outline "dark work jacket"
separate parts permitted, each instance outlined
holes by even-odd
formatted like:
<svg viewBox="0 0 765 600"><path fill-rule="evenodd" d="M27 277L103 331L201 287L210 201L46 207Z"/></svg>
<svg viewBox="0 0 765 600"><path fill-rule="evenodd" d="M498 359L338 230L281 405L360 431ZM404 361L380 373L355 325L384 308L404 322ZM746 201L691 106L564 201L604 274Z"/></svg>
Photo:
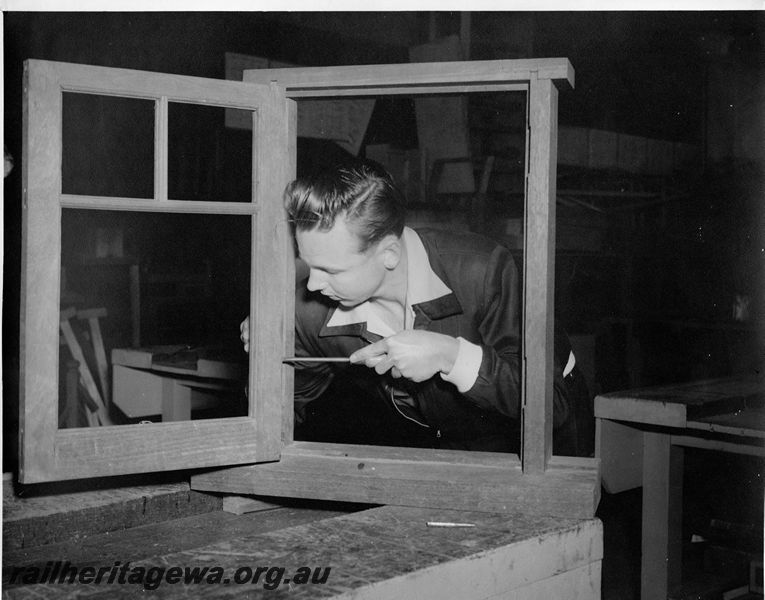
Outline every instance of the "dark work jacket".
<svg viewBox="0 0 765 600"><path fill-rule="evenodd" d="M390 390L394 381L389 374L381 376L365 366L297 363L295 384L297 432L304 431L306 440L391 444L493 451L518 451L519 437L520 385L520 344L521 298L519 276L513 257L507 249L480 235L422 229L417 232L427 252L431 268L453 293L413 306L415 316L414 327L465 339L482 347L483 355L477 378L473 386L464 393L438 375L419 383L398 379L395 384L404 386L415 403L414 410L403 409L392 401ZM318 293L309 293L303 281L298 283L296 294L296 356L345 356L381 338L361 323L332 327L327 325L336 305ZM556 342L555 378L559 381L570 347ZM556 408L563 400L556 397Z"/></svg>

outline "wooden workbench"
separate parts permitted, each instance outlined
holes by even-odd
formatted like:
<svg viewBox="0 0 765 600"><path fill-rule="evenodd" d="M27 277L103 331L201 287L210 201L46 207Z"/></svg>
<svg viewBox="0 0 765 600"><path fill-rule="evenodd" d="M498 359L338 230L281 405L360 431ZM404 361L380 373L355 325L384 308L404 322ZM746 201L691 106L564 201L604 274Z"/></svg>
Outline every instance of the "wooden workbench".
<svg viewBox="0 0 765 600"><path fill-rule="evenodd" d="M692 447L764 457L765 453L765 377L754 374L734 377L644 388L606 394L595 398L595 411L597 432L596 453L601 459L601 473L605 490L614 493L642 486L642 529L641 600L665 600L669 592L680 585L682 578L682 503L684 448Z"/></svg>
<svg viewBox="0 0 765 600"><path fill-rule="evenodd" d="M600 574L602 555L602 529L600 521L502 515L486 513L386 506L346 513L333 506L330 510L317 507L285 507L238 515L217 511L41 547L20 549L3 553L4 598L130 598L146 595L140 584L47 583L29 584L10 583L14 567L37 565L42 571L49 562L66 561L78 567L106 567L130 561L130 567L221 567L229 583L205 584L161 583L153 593L165 598L262 598L460 598L566 598L570 600L600 598ZM330 569L325 583L294 584L283 579L271 590L261 582L237 585L234 581L236 570L260 567L284 567L286 577L303 567ZM474 527L428 527L428 521L468 522Z"/></svg>

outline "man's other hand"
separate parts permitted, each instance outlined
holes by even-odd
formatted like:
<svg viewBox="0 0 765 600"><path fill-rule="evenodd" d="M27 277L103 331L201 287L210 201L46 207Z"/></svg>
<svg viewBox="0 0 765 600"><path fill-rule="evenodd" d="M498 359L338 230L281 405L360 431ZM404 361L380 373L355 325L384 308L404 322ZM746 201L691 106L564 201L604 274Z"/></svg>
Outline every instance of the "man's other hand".
<svg viewBox="0 0 765 600"><path fill-rule="evenodd" d="M243 343L245 352L249 352L249 315L240 325L240 339Z"/></svg>

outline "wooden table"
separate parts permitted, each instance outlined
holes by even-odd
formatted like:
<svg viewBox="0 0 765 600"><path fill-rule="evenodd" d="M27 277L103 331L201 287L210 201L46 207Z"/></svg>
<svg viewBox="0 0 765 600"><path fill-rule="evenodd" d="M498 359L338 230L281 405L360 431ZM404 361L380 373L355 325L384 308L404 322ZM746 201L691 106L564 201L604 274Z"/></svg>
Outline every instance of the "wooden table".
<svg viewBox="0 0 765 600"><path fill-rule="evenodd" d="M161 415L162 421L191 420L191 410L214 407L219 400L214 391L244 389L246 375L246 367L227 359L208 349L176 345L136 349L112 349L113 381L113 403L130 418L139 418Z"/></svg>
<svg viewBox="0 0 765 600"><path fill-rule="evenodd" d="M601 470L605 491L614 493L643 485L642 530L641 599L666 599L669 590L681 581L682 538L681 540L684 447L693 447L765 457L765 377L752 375L630 390L601 395L595 398L595 415L597 419L596 455L601 458Z"/></svg>

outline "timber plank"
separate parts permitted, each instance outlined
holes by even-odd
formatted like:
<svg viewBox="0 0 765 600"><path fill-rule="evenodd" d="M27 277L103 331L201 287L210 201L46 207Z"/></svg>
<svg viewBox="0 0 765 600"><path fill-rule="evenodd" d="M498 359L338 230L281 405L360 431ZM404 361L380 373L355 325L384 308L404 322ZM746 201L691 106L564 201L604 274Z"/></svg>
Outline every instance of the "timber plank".
<svg viewBox="0 0 765 600"><path fill-rule="evenodd" d="M52 61L28 60L28 64L42 77L46 77L68 91L74 91L152 98L166 97L170 100L179 101L199 102L201 95L209 105L233 107L252 110L264 102L268 92L265 88L252 86L243 87L236 82L223 80L137 70L87 65Z"/></svg>
<svg viewBox="0 0 765 600"><path fill-rule="evenodd" d="M557 90L551 81L533 76L530 81L529 96L528 183L525 209L526 215L526 227L524 245L523 357L524 361L523 424L523 466L526 473L543 473L552 454L553 356L554 321L555 233L557 130Z"/></svg>
<svg viewBox="0 0 765 600"><path fill-rule="evenodd" d="M753 376L702 380L676 384L647 387L600 395L595 398L595 412L597 417L609 419L684 428L688 425L688 421L729 413L734 413L739 410L762 408L765 403L765 376Z"/></svg>
<svg viewBox="0 0 765 600"><path fill-rule="evenodd" d="M402 450L369 447L363 461L351 449L346 456L322 453L322 444L296 444L285 449L279 462L214 471L192 476L191 484L194 489L232 493L337 500L406 506L435 506L443 508L474 509L489 512L521 513L582 518L592 517L598 502L600 487L598 461L562 461L559 466L551 465L543 475L526 475L509 455L504 459L510 464L478 465L432 460L390 459L388 452L398 455ZM471 453L454 453L467 461Z"/></svg>
<svg viewBox="0 0 765 600"><path fill-rule="evenodd" d="M113 531L190 515L220 510L222 502L219 497L190 490L188 483L170 483L170 484L95 490L27 497L4 494L3 503L3 545L4 555L13 550L55 543L73 538L77 539L106 531Z"/></svg>
<svg viewBox="0 0 765 600"><path fill-rule="evenodd" d="M552 59L498 60L463 62L416 63L325 67L300 67L294 68L245 70L243 76L244 81L256 83L268 83L275 80L286 87L288 97L297 97L302 94L316 96L325 92L336 95L349 88L354 89L355 96L372 87L376 93L382 93L387 89L399 93L413 87L474 84L494 89L491 85L497 86L505 83L528 81L533 75L541 79L567 80L573 88L574 75L572 66L566 58L550 58Z"/></svg>

